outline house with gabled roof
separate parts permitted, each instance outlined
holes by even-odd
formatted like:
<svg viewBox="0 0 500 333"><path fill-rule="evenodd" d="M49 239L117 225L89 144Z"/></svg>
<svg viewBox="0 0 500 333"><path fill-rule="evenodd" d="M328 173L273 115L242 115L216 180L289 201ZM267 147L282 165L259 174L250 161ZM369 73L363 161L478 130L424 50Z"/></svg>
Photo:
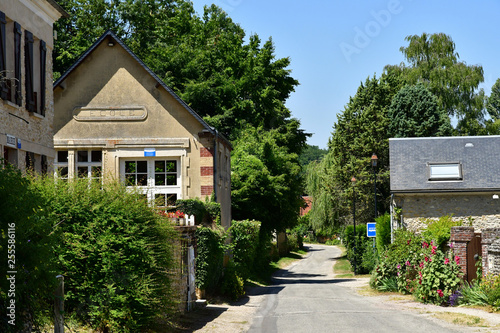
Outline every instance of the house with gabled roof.
<svg viewBox="0 0 500 333"><path fill-rule="evenodd" d="M500 171L500 136L478 136L476 137L444 137L422 138L395 138L389 140L390 158L390 170L391 174L390 183L393 204L401 209L402 225L410 229L416 230L421 227L419 220L423 218L438 218L445 215L453 215L453 219L472 220L473 225L477 230L500 226Z"/></svg>
<svg viewBox="0 0 500 333"><path fill-rule="evenodd" d="M421 222L425 219L437 219L447 215L456 220L461 220L465 222L464 226L452 228L450 241L456 254L463 259L460 264L465 277L469 282L475 277L476 269L475 262L482 258L483 273L492 272L500 272L500 251L492 252L500 243L500 136L395 138L389 140L390 162L391 210L399 214L391 214L393 229L402 227L415 231L421 231L426 226Z"/></svg>
<svg viewBox="0 0 500 333"><path fill-rule="evenodd" d="M66 179L77 177L93 179L109 177L122 180L129 186L135 186L143 192L144 197L158 206L167 208L172 207L177 199L214 197L221 205L221 224L228 229L231 220L230 143L203 119L159 78L111 31L107 31L85 52L75 64L54 83L54 146L56 153L54 168L56 177Z"/></svg>

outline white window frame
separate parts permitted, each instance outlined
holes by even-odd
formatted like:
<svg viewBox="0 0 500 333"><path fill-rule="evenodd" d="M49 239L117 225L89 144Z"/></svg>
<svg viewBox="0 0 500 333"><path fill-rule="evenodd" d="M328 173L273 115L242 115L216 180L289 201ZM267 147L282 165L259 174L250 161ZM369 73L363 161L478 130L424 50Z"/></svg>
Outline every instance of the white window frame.
<svg viewBox="0 0 500 333"><path fill-rule="evenodd" d="M463 180L462 166L461 163L455 162L457 163L428 163L428 179L431 181L444 181Z"/></svg>
<svg viewBox="0 0 500 333"><path fill-rule="evenodd" d="M136 188L144 194L146 195L148 202L158 206L160 208L168 208L173 205L167 205L167 201L164 205L159 204L156 199L158 197L164 195L166 199L170 196L176 196L176 199L182 199L182 177L181 156L166 156L144 157L134 157L120 157L120 178L127 186L129 188ZM126 168L125 167L126 163L131 161L147 161L147 185L141 186L134 185L130 186L126 184ZM176 161L176 185L155 185L155 161ZM172 175L173 172L166 173Z"/></svg>
<svg viewBox="0 0 500 333"><path fill-rule="evenodd" d="M75 151L75 176L79 178L87 178L90 180L95 180L102 181L102 161L103 155L102 150L98 149L79 149ZM93 160L92 155L93 152L100 152L100 160L97 161ZM87 152L87 161L80 161L80 152ZM84 168L86 168L85 177L81 176L84 174L79 171ZM96 168L101 169L97 175L95 172Z"/></svg>
<svg viewBox="0 0 500 333"><path fill-rule="evenodd" d="M57 150L56 153L54 164L54 177L57 179L66 180L66 182L69 178L69 157L70 155L68 150L62 150L64 149L60 150ZM60 153L64 152L68 155L67 156L65 161L60 161L60 157L59 153ZM61 168L66 168L66 173L63 177L61 174L60 169L63 169Z"/></svg>

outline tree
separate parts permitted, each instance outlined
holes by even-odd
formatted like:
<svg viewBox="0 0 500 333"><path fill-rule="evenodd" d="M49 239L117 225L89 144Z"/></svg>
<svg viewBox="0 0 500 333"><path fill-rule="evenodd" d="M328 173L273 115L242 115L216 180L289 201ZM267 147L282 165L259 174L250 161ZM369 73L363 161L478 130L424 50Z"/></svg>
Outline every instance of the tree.
<svg viewBox="0 0 500 333"><path fill-rule="evenodd" d="M313 145L306 145L305 149L299 157L300 163L302 167L306 167L311 162L320 160L327 152L327 150L325 149L321 149L317 146Z"/></svg>
<svg viewBox="0 0 500 333"><path fill-rule="evenodd" d="M407 62L399 65L386 66L386 71L397 72L407 84L423 83L438 99L439 106L447 112L449 116L457 116L459 120L457 127L458 133L464 135L476 135L484 126L484 112L483 108L484 92L478 88L480 83L484 81L483 67L479 65L469 65L459 60L459 55L455 49L455 44L449 35L441 33L431 34L424 33L420 35L412 35L405 38L409 45L400 49Z"/></svg>
<svg viewBox="0 0 500 333"><path fill-rule="evenodd" d="M298 163L298 154L291 152L288 148L277 143L279 135L275 130L267 131L261 128L256 129L249 126L245 132L236 142L232 158L232 195L233 217L238 220L254 218L262 222L261 233L268 233L272 231L284 231L285 227L290 227L297 219L302 202L300 197L302 193L302 188L300 178L300 167Z"/></svg>
<svg viewBox="0 0 500 333"><path fill-rule="evenodd" d="M408 85L402 88L393 98L388 112L389 126L389 132L392 137L423 137L451 135L452 129L449 119L444 111L440 110L437 99L422 83L412 86Z"/></svg>
<svg viewBox="0 0 500 333"><path fill-rule="evenodd" d="M491 94L487 101L486 108L489 115L490 119L486 121L486 127L489 135L500 135L500 79L497 79L491 90Z"/></svg>

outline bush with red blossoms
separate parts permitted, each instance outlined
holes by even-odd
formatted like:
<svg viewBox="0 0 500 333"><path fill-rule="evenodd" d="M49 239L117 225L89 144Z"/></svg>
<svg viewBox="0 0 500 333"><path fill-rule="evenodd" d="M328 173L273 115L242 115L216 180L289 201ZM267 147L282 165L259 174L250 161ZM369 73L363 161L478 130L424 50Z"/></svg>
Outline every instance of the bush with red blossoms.
<svg viewBox="0 0 500 333"><path fill-rule="evenodd" d="M414 295L416 299L426 303L431 303L441 305L447 303L450 297L460 286L462 281L460 269L456 260L454 261L453 254L449 252L445 254L437 248L431 247L431 251L425 257L418 267L418 276Z"/></svg>

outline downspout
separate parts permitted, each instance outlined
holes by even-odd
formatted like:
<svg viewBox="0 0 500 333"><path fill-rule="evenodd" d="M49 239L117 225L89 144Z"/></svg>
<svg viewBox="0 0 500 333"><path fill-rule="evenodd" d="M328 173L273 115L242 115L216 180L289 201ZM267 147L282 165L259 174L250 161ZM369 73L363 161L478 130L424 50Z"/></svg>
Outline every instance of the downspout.
<svg viewBox="0 0 500 333"><path fill-rule="evenodd" d="M391 244L392 244L394 240L393 237L393 210L394 194L391 194L390 209L390 216L391 234Z"/></svg>
<svg viewBox="0 0 500 333"><path fill-rule="evenodd" d="M217 175L218 165L217 161L218 157L218 133L217 129L213 128L215 132L214 147L214 151L213 174L214 180L213 178L214 187L213 192L214 190L214 201L218 203L217 186Z"/></svg>

